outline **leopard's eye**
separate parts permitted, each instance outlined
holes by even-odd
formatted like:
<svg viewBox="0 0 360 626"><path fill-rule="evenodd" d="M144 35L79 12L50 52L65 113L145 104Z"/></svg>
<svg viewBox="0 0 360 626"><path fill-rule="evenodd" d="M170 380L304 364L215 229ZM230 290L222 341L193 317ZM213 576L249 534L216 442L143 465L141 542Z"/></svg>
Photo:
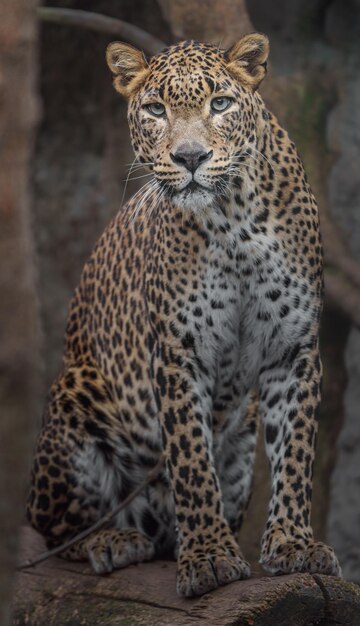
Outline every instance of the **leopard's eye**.
<svg viewBox="0 0 360 626"><path fill-rule="evenodd" d="M147 104L145 108L153 115L157 117L161 117L165 115L165 107L162 103L158 102L154 102L154 103Z"/></svg>
<svg viewBox="0 0 360 626"><path fill-rule="evenodd" d="M212 100L210 106L212 110L213 111L217 113L221 113L229 108L233 100L231 98L223 96L224 97L217 97Z"/></svg>

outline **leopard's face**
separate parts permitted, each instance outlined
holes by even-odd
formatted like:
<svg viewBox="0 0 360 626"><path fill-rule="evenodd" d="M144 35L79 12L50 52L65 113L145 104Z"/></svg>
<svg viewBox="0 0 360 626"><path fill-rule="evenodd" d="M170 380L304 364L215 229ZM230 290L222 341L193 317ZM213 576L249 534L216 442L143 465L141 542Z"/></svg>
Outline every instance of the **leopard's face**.
<svg viewBox="0 0 360 626"><path fill-rule="evenodd" d="M132 141L137 158L151 168L159 185L174 203L184 208L209 206L220 194L226 194L230 180L247 148L255 143L259 124L259 99L255 90L265 72L265 63L267 55L267 39L261 35L251 35L244 38L229 51L223 51L212 45L193 42L185 42L167 49L152 59L147 66L139 52L126 46L125 56L123 44L111 44L108 53L109 66L119 75L115 78L115 88L129 96L129 110L128 117ZM130 63L130 75L123 71L125 66L129 70Z"/></svg>

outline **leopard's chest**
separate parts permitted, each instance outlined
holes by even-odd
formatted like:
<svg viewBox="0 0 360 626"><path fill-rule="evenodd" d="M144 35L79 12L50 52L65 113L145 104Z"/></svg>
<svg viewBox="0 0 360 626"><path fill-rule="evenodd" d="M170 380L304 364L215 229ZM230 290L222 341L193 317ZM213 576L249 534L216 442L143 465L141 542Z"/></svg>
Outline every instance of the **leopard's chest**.
<svg viewBox="0 0 360 626"><path fill-rule="evenodd" d="M228 254L215 245L209 249L206 263L202 271L202 284L208 288L199 295L197 306L202 312L200 318L189 314L197 342L198 353L205 366L212 374L215 384L215 397L232 396L234 404L258 383L260 372L280 360L290 346L294 345L311 322L313 311L310 292L305 280L292 274L284 251L276 241L269 237L260 237L238 247L230 260Z"/></svg>

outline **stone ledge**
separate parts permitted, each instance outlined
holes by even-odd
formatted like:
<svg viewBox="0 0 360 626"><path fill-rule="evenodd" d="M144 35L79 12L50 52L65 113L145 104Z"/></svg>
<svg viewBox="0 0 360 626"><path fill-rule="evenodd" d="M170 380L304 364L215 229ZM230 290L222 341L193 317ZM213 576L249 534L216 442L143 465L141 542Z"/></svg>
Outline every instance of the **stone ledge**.
<svg viewBox="0 0 360 626"><path fill-rule="evenodd" d="M156 561L126 568L104 577L95 576L88 564L70 562L54 557L33 568L17 573L14 600L14 626L153 626L204 626L290 626L333 625L360 626L360 587L335 578L317 575L299 574L275 577L262 577L233 583L199 598L185 599L178 597L175 590L176 564L170 561ZM44 550L44 544L40 536L30 528L24 527L22 533L20 561L33 557Z"/></svg>

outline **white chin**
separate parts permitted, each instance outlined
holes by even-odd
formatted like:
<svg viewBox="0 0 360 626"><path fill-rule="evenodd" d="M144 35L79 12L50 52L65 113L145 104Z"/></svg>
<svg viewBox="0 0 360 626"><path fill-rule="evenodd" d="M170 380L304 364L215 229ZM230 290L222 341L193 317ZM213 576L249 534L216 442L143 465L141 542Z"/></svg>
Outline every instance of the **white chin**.
<svg viewBox="0 0 360 626"><path fill-rule="evenodd" d="M178 208L190 210L195 211L193 212L201 211L210 207L214 205L214 193L204 188L200 188L192 191L185 189L177 193L173 197L173 201L174 205Z"/></svg>

